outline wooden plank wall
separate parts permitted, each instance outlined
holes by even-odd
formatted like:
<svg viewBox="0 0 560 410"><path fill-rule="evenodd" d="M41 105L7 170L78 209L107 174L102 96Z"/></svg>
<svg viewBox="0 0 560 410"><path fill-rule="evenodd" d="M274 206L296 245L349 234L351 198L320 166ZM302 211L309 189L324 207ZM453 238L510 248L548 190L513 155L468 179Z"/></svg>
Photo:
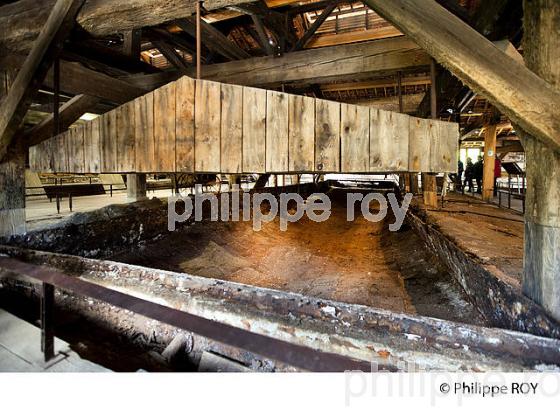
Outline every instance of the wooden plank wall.
<svg viewBox="0 0 560 410"><path fill-rule="evenodd" d="M323 172L366 173L415 172L456 172L459 133L458 124L410 117L403 114L307 97L184 77L117 108L84 125L77 126L30 149L30 163L32 170L42 172L108 173L144 172L255 173Z"/></svg>

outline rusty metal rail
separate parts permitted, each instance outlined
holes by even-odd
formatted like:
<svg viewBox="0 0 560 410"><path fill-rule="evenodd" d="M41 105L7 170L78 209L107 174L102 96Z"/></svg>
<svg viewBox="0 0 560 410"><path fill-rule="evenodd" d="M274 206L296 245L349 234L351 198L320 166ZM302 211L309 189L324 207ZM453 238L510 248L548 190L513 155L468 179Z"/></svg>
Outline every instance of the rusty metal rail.
<svg viewBox="0 0 560 410"><path fill-rule="evenodd" d="M66 274L55 268L31 264L12 258L0 257L0 271L8 272L27 276L48 284L128 310L140 315L192 332L215 341L248 351L305 370L317 372L339 372L349 370L371 371L371 363L357 360L337 354L319 351L308 347L295 344L251 332L142 299L107 288ZM377 370L394 370L380 367Z"/></svg>

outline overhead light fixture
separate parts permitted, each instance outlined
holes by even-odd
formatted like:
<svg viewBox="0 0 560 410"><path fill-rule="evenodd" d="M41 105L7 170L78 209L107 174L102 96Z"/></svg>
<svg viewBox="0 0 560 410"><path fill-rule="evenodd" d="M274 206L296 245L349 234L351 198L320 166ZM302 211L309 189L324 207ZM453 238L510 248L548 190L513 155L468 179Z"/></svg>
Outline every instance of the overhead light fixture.
<svg viewBox="0 0 560 410"><path fill-rule="evenodd" d="M90 113L84 113L79 119L81 120L90 121L98 117L99 116L98 114Z"/></svg>

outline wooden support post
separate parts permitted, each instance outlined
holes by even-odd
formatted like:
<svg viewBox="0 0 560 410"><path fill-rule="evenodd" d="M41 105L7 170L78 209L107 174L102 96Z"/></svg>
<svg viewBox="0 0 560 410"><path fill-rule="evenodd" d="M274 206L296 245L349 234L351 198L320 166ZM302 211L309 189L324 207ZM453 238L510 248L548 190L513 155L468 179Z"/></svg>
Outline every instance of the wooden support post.
<svg viewBox="0 0 560 410"><path fill-rule="evenodd" d="M141 50L141 43L142 29L133 29L135 30L130 30L123 33L123 43L122 48L123 54L134 58L135 59L139 59Z"/></svg>
<svg viewBox="0 0 560 410"><path fill-rule="evenodd" d="M422 176L422 184L424 203L427 207L438 208L436 174L432 173L424 173ZM438 115L437 108L436 69L435 59L434 61L432 58L430 66L431 84L430 91L431 113L431 119L437 119Z"/></svg>
<svg viewBox="0 0 560 410"><path fill-rule="evenodd" d="M483 182L482 199L486 201L492 201L494 194L494 173L496 153L496 145L497 127L495 123L484 127L485 131L484 150Z"/></svg>
<svg viewBox="0 0 560 410"><path fill-rule="evenodd" d="M142 200L147 198L146 189L146 174L138 173L132 174L127 174L127 198L128 202L134 202Z"/></svg>
<svg viewBox="0 0 560 410"><path fill-rule="evenodd" d="M271 174L260 174L252 190L253 191L260 189L265 187L269 179Z"/></svg>
<svg viewBox="0 0 560 410"><path fill-rule="evenodd" d="M41 303L40 311L41 321L41 350L43 353L45 362L49 361L55 356L54 351L54 295L54 286L43 282L42 286Z"/></svg>
<svg viewBox="0 0 560 410"><path fill-rule="evenodd" d="M524 294L543 306L551 316L560 321L560 153L551 150L543 141L520 132L526 155L527 188L525 210L524 268L522 286ZM524 0L524 56L528 67L548 82L551 86L560 91L560 34L557 23L560 18L560 3L552 0ZM542 117L543 122L548 121Z"/></svg>
<svg viewBox="0 0 560 410"><path fill-rule="evenodd" d="M25 233L25 180L24 176L25 166L25 149L23 144L12 144L8 150L8 154L2 161L0 158L0 237L8 237L12 235ZM7 92L15 78L16 74L10 71L2 71L0 74L0 102L7 94Z"/></svg>
<svg viewBox="0 0 560 410"><path fill-rule="evenodd" d="M409 174L410 178L410 192L415 195L418 194L419 191L418 186L418 173L411 173Z"/></svg>
<svg viewBox="0 0 560 410"><path fill-rule="evenodd" d="M16 146L12 145L4 159L0 161L0 237L8 237L12 235L24 234L26 230L25 211L25 148L22 143Z"/></svg>

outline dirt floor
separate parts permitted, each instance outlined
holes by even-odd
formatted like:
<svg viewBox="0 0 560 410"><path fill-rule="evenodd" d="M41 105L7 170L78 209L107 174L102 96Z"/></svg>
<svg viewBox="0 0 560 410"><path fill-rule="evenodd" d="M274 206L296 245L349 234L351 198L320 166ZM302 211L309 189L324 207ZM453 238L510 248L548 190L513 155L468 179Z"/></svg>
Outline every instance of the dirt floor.
<svg viewBox="0 0 560 410"><path fill-rule="evenodd" d="M475 324L484 324L483 319L438 261L428 253L421 240L405 225L400 232L391 233L388 228L391 218L379 223L372 223L363 218L358 211L356 221L346 222L346 198L339 192L332 196L332 215L326 222L316 223L304 217L301 221L289 224L286 232L280 231L278 218L264 225L261 231L255 233L251 222L201 222L145 245L139 249L111 258L123 262L276 289L345 302Z"/></svg>

